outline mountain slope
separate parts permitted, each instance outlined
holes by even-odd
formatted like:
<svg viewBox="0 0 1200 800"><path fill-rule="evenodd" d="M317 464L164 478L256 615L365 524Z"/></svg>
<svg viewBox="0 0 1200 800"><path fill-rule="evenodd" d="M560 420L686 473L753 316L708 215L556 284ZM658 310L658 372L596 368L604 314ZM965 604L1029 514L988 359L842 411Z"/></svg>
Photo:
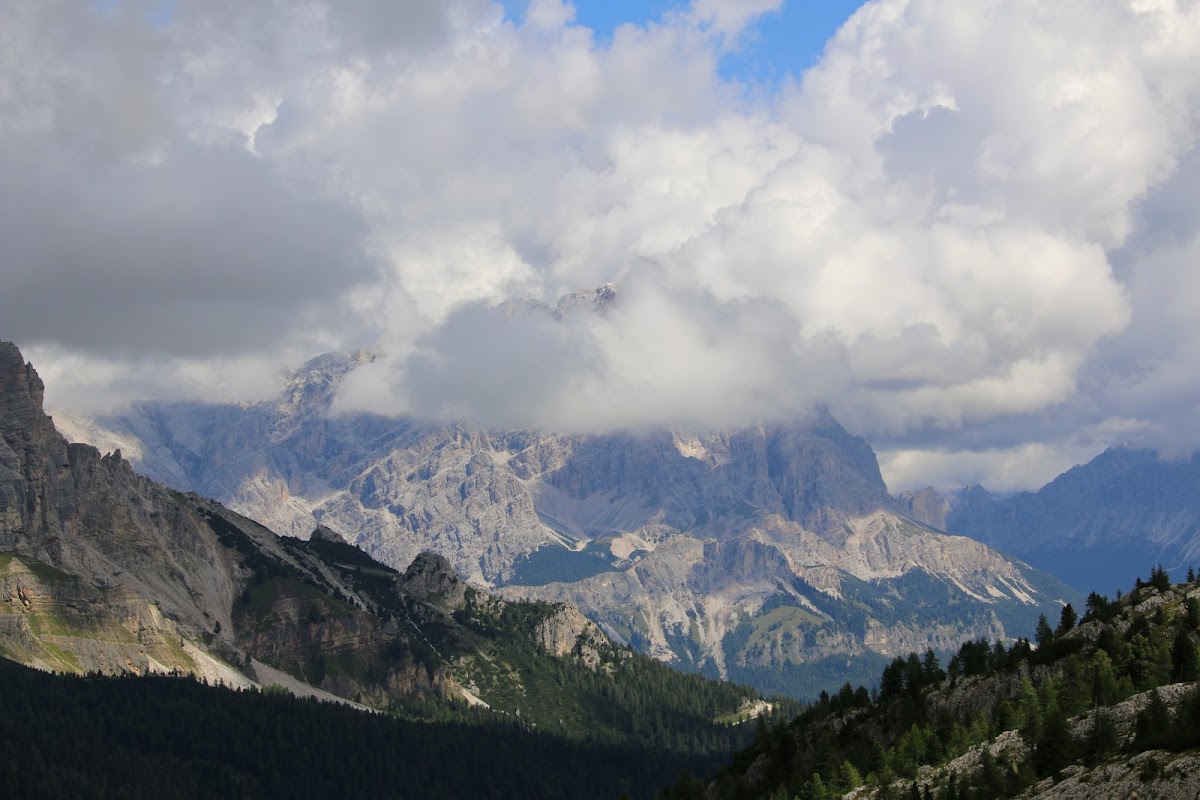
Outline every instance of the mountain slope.
<svg viewBox="0 0 1200 800"><path fill-rule="evenodd" d="M338 705L299 700L277 691L234 691L185 679L156 676L135 680L44 674L0 659L0 739L6 743L0 759L0 796L30 800L78 797L173 798L404 798L408 800L477 797L513 799L563 797L611 800L626 792L639 799L672 779L680 769L707 770L710 760L633 746L596 745L530 730L513 720L413 721L382 714L364 714Z"/></svg>
<svg viewBox="0 0 1200 800"><path fill-rule="evenodd" d="M964 537L949 537L913 520L889 496L872 450L825 412L797 422L709 432L675 429L634 434L560 435L542 431L492 431L466 423L445 425L330 413L340 380L370 360L368 355L322 356L299 369L279 398L245 407L149 403L113 419L77 421L69 430L121 446L145 473L216 497L283 530L302 536L319 523L342 532L374 557L394 566L406 565L421 549L441 553L470 581L515 597L565 601L579 606L611 635L665 661L802 695L816 694L814 680L835 663L855 662L872 671L881 659L914 647L945 647L967 635L1010 636L1030 631L1038 613L1073 597L1069 588Z"/></svg>
<svg viewBox="0 0 1200 800"><path fill-rule="evenodd" d="M978 486L966 489L956 498L946 518L946 529L981 541L1054 573L1075 586L1095 585L1110 590L1130 584L1141 565L1159 563L1176 573L1200 562L1200 453L1181 461L1163 461L1154 451L1111 448L1084 465L1072 468L1035 493L1025 492L997 499Z"/></svg>
<svg viewBox="0 0 1200 800"><path fill-rule="evenodd" d="M1200 583L1170 584L1167 573L1155 571L1150 581L1115 603L1096 593L1089 598L1087 614L1077 626L1072 612L1065 612L1056 631L1044 627L1036 650L1026 640L1009 647L981 640L964 643L943 671L933 652L896 659L881 673L877 695L847 685L833 697L825 697L791 722L760 733L755 745L738 755L707 789L700 781L681 779L666 796L671 798L732 797L876 798L922 796L977 800L1013 797L1094 799L1121 797L1192 798L1200 792Z"/></svg>
<svg viewBox="0 0 1200 800"><path fill-rule="evenodd" d="M166 488L134 473L119 453L103 457L91 446L68 444L41 410L43 384L13 345L0 342L0 655L26 664L59 671L121 673L185 672L234 686L274 685L378 708L451 711L456 703L469 703L567 736L617 743L633 740L652 748L702 753L726 750L740 735L714 721L762 700L749 689L682 675L615 645L573 608L534 602L506 602L464 584L440 555L418 554L403 572L379 563L322 527L308 541L280 536L208 499Z"/></svg>

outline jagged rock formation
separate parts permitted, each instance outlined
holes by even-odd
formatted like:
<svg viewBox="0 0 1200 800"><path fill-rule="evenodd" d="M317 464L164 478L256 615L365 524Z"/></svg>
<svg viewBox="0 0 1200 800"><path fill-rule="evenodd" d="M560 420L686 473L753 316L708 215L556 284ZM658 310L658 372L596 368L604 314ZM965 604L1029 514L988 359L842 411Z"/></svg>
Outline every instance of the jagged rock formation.
<svg viewBox="0 0 1200 800"><path fill-rule="evenodd" d="M539 598L576 604L610 634L664 660L777 688L763 674L834 657L882 657L911 648L950 646L964 636L1000 637L1028 633L1039 612L1072 597L1070 589L975 542L935 531L889 496L872 449L824 412L793 422L719 431L663 430L640 434L558 435L542 431L493 431L466 423L447 425L330 412L339 380L369 356L322 356L299 369L281 398L248 406L142 405L120 417L72 425L78 434L118 443L143 472L184 489L209 493L284 532L306 536L318 523L338 531L384 563L401 568L424 550L440 553L472 584L496 588L512 597ZM553 313L602 310L617 297L610 287L564 297Z"/></svg>
<svg viewBox="0 0 1200 800"><path fill-rule="evenodd" d="M1128 590L1139 576L1144 577L1157 563L1180 576L1192 565L1200 566L1200 452L1182 460L1163 460L1153 451L1112 447L1085 465L1073 467L1038 491L998 497L978 485L946 496L929 489L899 498L914 518L955 534L967 536L1047 570L1075 586L1093 586L1107 591Z"/></svg>
<svg viewBox="0 0 1200 800"><path fill-rule="evenodd" d="M897 495L897 500L904 511L916 521L939 530L947 530L947 518L951 510L950 499L932 488L928 487L923 490L903 492Z"/></svg>
<svg viewBox="0 0 1200 800"><path fill-rule="evenodd" d="M591 650L574 668L589 670L624 657L591 624L579 626L562 607L526 604L516 611L554 634L504 629L499 623L512 611L507 603L468 588L440 555L418 554L404 575L371 559L329 528L318 527L309 541L282 537L208 499L171 490L135 473L119 451L102 457L91 445L68 444L42 410L43 384L12 343L0 343L0 655L43 669L138 673L180 671L235 685L308 684L324 693L379 707L416 695L444 698L468 696L462 685L474 681L470 664L480 660L500 669L497 690L508 690L521 668L507 666L511 648L529 646L573 658L581 647ZM294 399L314 390L310 372L291 391L267 436L285 430ZM475 615L468 628L458 622L462 613Z"/></svg>

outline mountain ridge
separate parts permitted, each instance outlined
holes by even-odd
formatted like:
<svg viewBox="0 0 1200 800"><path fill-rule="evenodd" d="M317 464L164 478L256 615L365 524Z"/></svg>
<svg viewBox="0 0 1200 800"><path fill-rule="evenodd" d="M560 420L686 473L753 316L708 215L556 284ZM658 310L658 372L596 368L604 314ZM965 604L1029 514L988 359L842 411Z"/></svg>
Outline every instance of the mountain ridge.
<svg viewBox="0 0 1200 800"><path fill-rule="evenodd" d="M401 567L423 549L443 553L470 582L516 598L539 598L576 604L617 639L680 666L727 678L776 673L834 657L885 657L896 647L948 643L969 634L1014 635L1030 629L1039 611L1074 597L1068 589L963 537L948 537L920 522L887 493L873 450L822 410L802 421L709 432L677 428L638 433L561 435L535 430L492 431L466 422L448 424L331 413L339 380L368 357L332 355L309 362L277 399L242 407L144 403L124 417L98 421L113 441L125 441L142 469L165 479L184 475L187 487L212 494L282 531L306 536L318 523L339 531L385 563ZM952 620L922 621L946 602L963 611L956 631ZM906 613L905 585L909 594L925 592ZM96 437L95 423L74 428ZM857 621L863 606L870 621ZM774 611L772 623L757 619Z"/></svg>
<svg viewBox="0 0 1200 800"><path fill-rule="evenodd" d="M1141 564L1159 564L1176 573L1200 563L1200 452L1178 460L1163 459L1153 450L1113 446L1085 464L1072 467L1038 490L996 497L981 486L970 486L946 495L929 489L903 497L913 515L954 534L968 536L1054 573L1074 586L1097 586L1109 591L1129 585Z"/></svg>
<svg viewBox="0 0 1200 800"><path fill-rule="evenodd" d="M741 735L715 722L763 699L749 688L711 683L680 674L612 643L577 611L559 604L505 601L464 583L443 556L421 552L401 571L376 561L331 530L318 528L309 540L281 536L209 499L165 487L135 473L118 451L104 456L87 444L68 444L42 410L43 384L12 343L0 344L0 656L47 670L117 674L183 673L241 688L281 686L294 692L406 713L462 714L465 703L573 738L612 743L640 742L665 751L704 756L728 747Z"/></svg>

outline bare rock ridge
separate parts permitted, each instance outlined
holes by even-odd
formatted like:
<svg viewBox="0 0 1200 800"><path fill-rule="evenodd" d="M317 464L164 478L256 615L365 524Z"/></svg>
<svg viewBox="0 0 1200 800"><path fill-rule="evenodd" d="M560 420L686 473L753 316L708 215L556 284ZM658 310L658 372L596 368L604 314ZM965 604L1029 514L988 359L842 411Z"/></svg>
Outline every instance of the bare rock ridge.
<svg viewBox="0 0 1200 800"><path fill-rule="evenodd" d="M42 669L139 673L180 671L239 686L281 683L298 692L340 698L381 707L410 694L463 698L477 661L499 666L500 675L518 676L521 668L505 664L513 633L498 627L506 602L467 588L443 556L420 553L404 574L373 560L329 527L318 526L308 541L283 537L203 496L171 490L135 473L119 451L104 456L87 444L68 444L42 410L43 384L12 343L0 342L0 655ZM574 625L570 610L542 604L522 612L558 632L552 637L530 635L531 644L576 656L603 637L593 625ZM466 607L470 591L476 617L469 631L454 616ZM580 669L596 669L600 661L580 658ZM498 678L492 687L513 694ZM607 644L605 659L617 651Z"/></svg>
<svg viewBox="0 0 1200 800"><path fill-rule="evenodd" d="M421 551L439 552L466 581L518 597L574 604L612 636L662 660L774 689L809 691L786 683L807 666L862 661L864 682L884 658L913 649L953 647L964 637L1027 636L1041 611L1054 615L1073 590L968 538L947 535L917 520L924 513L889 496L872 449L823 411L789 422L713 431L672 428L638 434L563 435L541 430L490 430L468 422L449 424L330 413L338 382L366 356L321 356L306 364L278 398L249 405L143 404L118 417L69 421L70 431L122 447L141 472L180 488L210 494L279 531L305 537L319 524L337 531L384 563L403 570ZM561 300L561 308L605 309L620 297L605 287Z"/></svg>

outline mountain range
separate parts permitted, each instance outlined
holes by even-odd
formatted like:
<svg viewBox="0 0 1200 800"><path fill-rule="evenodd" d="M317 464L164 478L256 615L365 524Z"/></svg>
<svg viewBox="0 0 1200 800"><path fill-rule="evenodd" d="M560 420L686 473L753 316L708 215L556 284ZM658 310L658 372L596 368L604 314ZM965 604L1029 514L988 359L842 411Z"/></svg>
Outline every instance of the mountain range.
<svg viewBox="0 0 1200 800"><path fill-rule="evenodd" d="M916 517L960 535L969 536L1048 571L1077 587L1093 587L1109 592L1130 587L1136 577L1156 563L1179 576L1200 563L1200 454L1177 460L1164 459L1151 449L1110 448L1089 462L1070 469L1037 491L996 497L978 485L947 495L927 492L909 497L909 511Z"/></svg>
<svg viewBox="0 0 1200 800"><path fill-rule="evenodd" d="M467 422L447 424L331 411L341 382L373 357L357 353L322 355L292 373L279 397L251 404L143 403L117 415L91 419L58 416L67 435L125 455L141 473L179 489L208 495L280 532L303 537L319 525L336 531L383 563L401 569L420 551L438 552L472 584L514 599L538 599L575 605L614 639L676 666L751 683L764 690L811 696L850 672L865 680L894 654L929 647L946 650L965 637L1009 638L1029 633L1040 613L1052 613L1078 595L1056 579L966 537L945 535L888 494L872 449L823 412L789 422L712 431L677 428L631 433L569 435L537 430L492 430ZM610 287L569 296L545 314L590 313L614 301Z"/></svg>
<svg viewBox="0 0 1200 800"><path fill-rule="evenodd" d="M0 342L0 657L44 670L78 674L185 674L233 688L275 690L412 716L464 717L472 707L489 719L508 720L576 741L641 749L667 764L728 752L744 735L726 723L765 712L772 707L748 687L687 676L615 644L573 607L530 601L505 601L464 583L441 555L418 553L401 571L379 563L328 529L317 527L306 540L277 534L201 495L173 490L137 474L118 451L103 456L90 445L68 443L42 409L44 385L14 345Z"/></svg>

